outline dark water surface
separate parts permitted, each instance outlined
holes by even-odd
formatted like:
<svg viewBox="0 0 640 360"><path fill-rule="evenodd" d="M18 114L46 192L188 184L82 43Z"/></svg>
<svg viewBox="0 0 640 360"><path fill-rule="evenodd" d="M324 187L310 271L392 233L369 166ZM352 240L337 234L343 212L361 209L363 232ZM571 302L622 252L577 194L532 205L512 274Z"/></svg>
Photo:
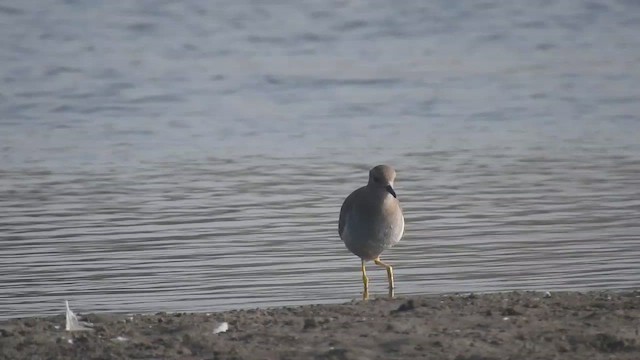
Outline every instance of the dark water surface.
<svg viewBox="0 0 640 360"><path fill-rule="evenodd" d="M343 198L366 181L368 167L385 162L398 168L397 191L406 211L406 238L383 258L395 266L398 294L512 290L627 289L640 287L640 5L635 1L364 1L138 1L134 2L14 0L0 6L0 318L62 313L64 298L78 311L146 312L165 311L210 311L246 307L346 301L360 296L359 260L347 252L337 234L337 217ZM385 273L371 267L372 293L386 294Z"/></svg>

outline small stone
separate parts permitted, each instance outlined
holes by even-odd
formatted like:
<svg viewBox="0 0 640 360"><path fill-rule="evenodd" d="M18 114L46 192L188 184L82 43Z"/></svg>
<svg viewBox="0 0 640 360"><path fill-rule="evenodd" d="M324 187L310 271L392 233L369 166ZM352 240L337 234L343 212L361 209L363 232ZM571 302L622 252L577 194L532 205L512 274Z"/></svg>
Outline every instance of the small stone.
<svg viewBox="0 0 640 360"><path fill-rule="evenodd" d="M521 313L512 308L506 308L502 311L501 315L504 316L515 316L522 315Z"/></svg>
<svg viewBox="0 0 640 360"><path fill-rule="evenodd" d="M394 312L403 312L413 310L415 309L415 305L413 300L411 299L409 299L398 307Z"/></svg>
<svg viewBox="0 0 640 360"><path fill-rule="evenodd" d="M304 324L303 329L305 330L315 328L318 326L317 322L315 318L307 318L304 320Z"/></svg>

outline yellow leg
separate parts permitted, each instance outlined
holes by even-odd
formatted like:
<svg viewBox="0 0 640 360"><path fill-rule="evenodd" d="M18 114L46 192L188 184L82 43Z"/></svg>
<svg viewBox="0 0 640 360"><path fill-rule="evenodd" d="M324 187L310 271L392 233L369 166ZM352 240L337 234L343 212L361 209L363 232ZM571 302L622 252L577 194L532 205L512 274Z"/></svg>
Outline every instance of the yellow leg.
<svg viewBox="0 0 640 360"><path fill-rule="evenodd" d="M361 263L362 278L364 286L363 299L363 300L367 300L369 296L368 287L368 283L369 281L367 275L366 276L365 262L363 259Z"/></svg>
<svg viewBox="0 0 640 360"><path fill-rule="evenodd" d="M389 288L389 293L392 298L393 296L394 290L395 288L394 283L393 270L392 266L385 263L381 261L379 257L374 260L375 264L383 267L386 268L388 278Z"/></svg>

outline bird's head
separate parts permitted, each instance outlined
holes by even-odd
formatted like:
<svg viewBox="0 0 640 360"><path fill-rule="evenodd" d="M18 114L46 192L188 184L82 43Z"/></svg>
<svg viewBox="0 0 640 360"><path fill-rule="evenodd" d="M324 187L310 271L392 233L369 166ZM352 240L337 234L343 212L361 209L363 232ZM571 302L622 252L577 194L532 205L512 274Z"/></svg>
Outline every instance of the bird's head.
<svg viewBox="0 0 640 360"><path fill-rule="evenodd" d="M371 187L383 189L391 194L395 198L397 197L393 187L396 175L395 170L391 167L387 165L378 165L370 170L369 175L369 179L368 186Z"/></svg>

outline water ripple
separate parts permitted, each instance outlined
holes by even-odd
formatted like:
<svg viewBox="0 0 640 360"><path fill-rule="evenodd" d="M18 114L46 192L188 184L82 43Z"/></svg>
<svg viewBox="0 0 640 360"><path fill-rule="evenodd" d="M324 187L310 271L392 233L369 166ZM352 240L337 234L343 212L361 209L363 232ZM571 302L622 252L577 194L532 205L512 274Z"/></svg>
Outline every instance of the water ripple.
<svg viewBox="0 0 640 360"><path fill-rule="evenodd" d="M368 167L386 161L398 169L397 191L406 213L406 235L401 243L383 256L394 265L399 294L535 289L542 290L625 289L639 287L640 229L640 90L640 25L635 2L618 1L602 5L578 1L533 6L527 1L470 3L361 1L293 1L268 5L253 1L175 3L53 2L45 7L39 1L27 0L0 7L0 60L0 210L0 318L60 313L67 298L81 311L140 312L175 311L213 311L234 308L342 301L360 296L359 260L347 252L337 234L337 218L343 198L366 181ZM386 272L370 267L373 294L386 294Z"/></svg>

